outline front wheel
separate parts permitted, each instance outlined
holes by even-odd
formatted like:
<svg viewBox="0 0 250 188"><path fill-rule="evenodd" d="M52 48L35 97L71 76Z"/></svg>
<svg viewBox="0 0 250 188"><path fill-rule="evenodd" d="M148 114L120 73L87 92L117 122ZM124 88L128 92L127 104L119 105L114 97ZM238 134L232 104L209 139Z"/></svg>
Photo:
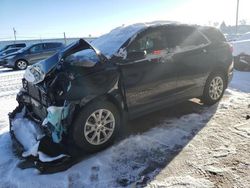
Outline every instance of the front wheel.
<svg viewBox="0 0 250 188"><path fill-rule="evenodd" d="M212 105L218 102L222 97L226 88L226 84L227 85L225 77L223 73L217 72L216 73L212 73L208 78L206 82L206 83L203 94L202 98L202 102L207 105Z"/></svg>
<svg viewBox="0 0 250 188"><path fill-rule="evenodd" d="M105 101L97 101L90 104L83 108L79 113L74 123L73 128L72 135L74 143L79 147L85 151L90 152L95 152L103 149L110 145L114 142L115 138L118 134L120 127L120 116L118 111L116 107L112 103Z"/></svg>
<svg viewBox="0 0 250 188"><path fill-rule="evenodd" d="M25 70L26 69L28 65L27 61L23 60L18 60L15 65L15 68L19 70Z"/></svg>

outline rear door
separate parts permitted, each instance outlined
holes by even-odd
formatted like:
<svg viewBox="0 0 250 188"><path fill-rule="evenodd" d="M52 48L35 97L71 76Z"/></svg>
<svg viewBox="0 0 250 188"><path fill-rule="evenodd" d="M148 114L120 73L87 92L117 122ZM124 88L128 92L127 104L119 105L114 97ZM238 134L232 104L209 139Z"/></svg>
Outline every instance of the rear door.
<svg viewBox="0 0 250 188"><path fill-rule="evenodd" d="M195 28L190 26L177 26L174 33L176 39L174 43L173 54L174 52L173 59L174 63L177 67L176 72L178 79L177 78L178 96L181 98L185 98L198 97L202 94L204 85L206 81L208 75L211 69L211 64L209 54L208 52L209 50L210 41L201 33Z"/></svg>
<svg viewBox="0 0 250 188"><path fill-rule="evenodd" d="M135 116L149 111L153 111L158 108L163 107L165 102L173 100L174 96L174 91L176 87L176 79L175 66L171 58L168 58L168 53L166 48L164 28L159 28L149 29L137 36L133 42L127 47L127 58L120 63L120 67L122 74L123 78L123 82L125 89L126 99L130 114ZM131 54L142 54L144 52L146 56L139 55L142 56L137 58L134 56L130 57Z"/></svg>

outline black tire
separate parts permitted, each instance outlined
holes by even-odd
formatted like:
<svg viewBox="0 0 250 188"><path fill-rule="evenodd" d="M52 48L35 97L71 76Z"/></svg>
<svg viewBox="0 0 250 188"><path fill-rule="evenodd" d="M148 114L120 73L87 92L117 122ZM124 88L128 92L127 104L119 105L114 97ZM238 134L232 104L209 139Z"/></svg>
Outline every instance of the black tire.
<svg viewBox="0 0 250 188"><path fill-rule="evenodd" d="M17 60L15 64L15 69L20 70L25 70L27 68L28 64L29 63L25 60Z"/></svg>
<svg viewBox="0 0 250 188"><path fill-rule="evenodd" d="M227 86L227 81L224 73L222 72L214 72L210 74L206 82L205 86L201 100L205 105L212 105L218 102L223 96L225 90ZM210 92L211 85L213 80L217 78L219 79L221 79L223 84L222 88L222 92L218 95L220 97L216 98L213 98L211 93Z"/></svg>
<svg viewBox="0 0 250 188"><path fill-rule="evenodd" d="M97 101L91 103L83 108L78 114L74 122L71 133L69 134L73 134L69 137L73 138L73 142L81 149L85 152L86 152L90 153L99 151L104 149L112 144L117 136L118 136L121 125L120 113L118 111L115 105L107 101ZM99 109L103 109L107 110L111 112L114 118L114 127L113 132L109 138L108 139L108 140L103 143L96 145L90 143L87 139L88 136L85 136L85 129L87 125L86 124L87 120L89 119L91 115ZM103 131L101 136L105 137L103 133ZM104 130L99 130L99 132L100 132ZM99 138L101 137L99 134Z"/></svg>

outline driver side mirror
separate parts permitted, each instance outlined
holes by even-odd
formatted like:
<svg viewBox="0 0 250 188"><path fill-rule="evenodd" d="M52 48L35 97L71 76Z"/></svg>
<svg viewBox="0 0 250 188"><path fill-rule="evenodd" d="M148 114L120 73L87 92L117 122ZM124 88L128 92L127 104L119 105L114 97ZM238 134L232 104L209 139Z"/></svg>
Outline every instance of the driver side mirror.
<svg viewBox="0 0 250 188"><path fill-rule="evenodd" d="M129 52L127 55L127 59L132 60L137 60L144 59L146 56L146 51L136 51L134 52Z"/></svg>

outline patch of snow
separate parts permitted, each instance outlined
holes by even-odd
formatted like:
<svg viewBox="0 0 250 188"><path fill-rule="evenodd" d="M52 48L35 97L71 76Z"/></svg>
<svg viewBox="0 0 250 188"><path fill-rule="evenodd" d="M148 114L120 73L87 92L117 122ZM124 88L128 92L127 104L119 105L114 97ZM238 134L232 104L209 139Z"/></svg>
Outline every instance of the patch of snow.
<svg viewBox="0 0 250 188"><path fill-rule="evenodd" d="M38 149L40 142L41 141L37 141L35 144L22 153L22 157L35 156L39 155L38 154Z"/></svg>
<svg viewBox="0 0 250 188"><path fill-rule="evenodd" d="M209 166L205 167L205 170L209 172L215 174L219 174L220 175L225 171L223 169L213 166Z"/></svg>
<svg viewBox="0 0 250 188"><path fill-rule="evenodd" d="M66 171L52 175L41 176L37 176L37 172L29 170L18 170L15 166L15 182L22 186L28 187L32 185L41 187L49 184L48 182L56 184L60 187L67 187L67 180L66 178L72 175L72 173L79 173L81 178L80 185L90 187L108 187L121 186L121 182L126 182L125 185L128 186L132 183L140 179L141 174L144 174L150 177L151 172L160 168L163 163L164 165L168 155L171 151L178 151L180 147L184 145L188 142L190 134L194 130L201 125L201 121L211 116L206 114L194 114L186 115L179 119L174 119L169 123L163 122L161 126L153 129L141 135L132 136L122 141L118 144L85 160ZM34 130L35 125L25 119L18 119L14 122L15 126L15 130L18 131L22 138L18 137L24 145L25 143L27 149L34 147L37 142L37 137L33 131L27 130L27 128ZM0 136L0 143L10 142L9 137L5 136ZM47 156L41 155L38 156L47 161ZM197 183L189 185L199 185L200 180L195 182ZM10 179L5 179L5 181L14 182ZM4 153L6 156L5 152L0 150L0 154ZM0 164L4 162L1 157ZM24 130L20 130L21 126ZM10 177L14 176L9 174ZM10 170L8 173L12 173Z"/></svg>
<svg viewBox="0 0 250 188"><path fill-rule="evenodd" d="M12 120L12 125L13 123L12 129L14 133L16 138L23 146L25 151L22 154L23 157L33 156L37 157L38 156L41 161L46 162L50 162L64 157L67 155L62 154L55 157L51 157L38 150L40 142L40 140L44 135L40 127L34 122L28 119L23 117L23 116L25 112L25 108L23 108L22 112L21 112L17 114L16 115L14 120ZM52 107L52 111L57 110Z"/></svg>
<svg viewBox="0 0 250 188"><path fill-rule="evenodd" d="M43 134L39 126L35 123L31 121L26 118L24 118L19 114L17 114L17 117L12 121L13 127L12 125L12 130L14 133L17 139L24 147L25 152L23 153L23 157L27 157L29 155L37 156L37 151L39 143L39 139L43 136Z"/></svg>
<svg viewBox="0 0 250 188"><path fill-rule="evenodd" d="M55 157L51 157L42 152L38 151L39 160L43 162L47 162L56 161L54 160L60 159L67 156L68 155L62 154L61 154Z"/></svg>

